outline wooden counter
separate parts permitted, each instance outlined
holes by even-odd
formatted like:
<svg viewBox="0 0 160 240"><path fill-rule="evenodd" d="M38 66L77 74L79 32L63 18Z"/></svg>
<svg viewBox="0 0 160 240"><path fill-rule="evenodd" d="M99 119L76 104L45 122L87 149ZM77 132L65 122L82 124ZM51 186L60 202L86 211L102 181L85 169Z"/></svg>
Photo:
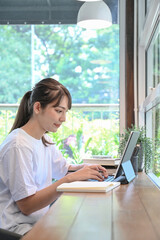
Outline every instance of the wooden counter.
<svg viewBox="0 0 160 240"><path fill-rule="evenodd" d="M33 228L27 235L22 238L24 240L89 240L160 240L160 191L144 173L140 173L134 181L127 185L123 185L107 193L63 193L61 197L53 204L49 211Z"/></svg>

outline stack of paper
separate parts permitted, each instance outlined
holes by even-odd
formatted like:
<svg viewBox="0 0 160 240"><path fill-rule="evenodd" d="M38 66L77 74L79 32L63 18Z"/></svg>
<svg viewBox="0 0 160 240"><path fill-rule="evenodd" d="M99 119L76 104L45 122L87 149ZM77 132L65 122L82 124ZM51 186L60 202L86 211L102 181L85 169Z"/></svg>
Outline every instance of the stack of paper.
<svg viewBox="0 0 160 240"><path fill-rule="evenodd" d="M116 172L118 166L120 162L120 159L118 158L114 158L102 155L102 156L100 155L96 155L98 156L93 156L89 158L84 158L83 161L84 163L93 164L99 164L106 168L109 175L114 175Z"/></svg>
<svg viewBox="0 0 160 240"><path fill-rule="evenodd" d="M99 164L105 166L116 166L120 163L120 159L118 158L114 158L102 157L98 156L100 157L85 158L83 160L84 163L97 164Z"/></svg>

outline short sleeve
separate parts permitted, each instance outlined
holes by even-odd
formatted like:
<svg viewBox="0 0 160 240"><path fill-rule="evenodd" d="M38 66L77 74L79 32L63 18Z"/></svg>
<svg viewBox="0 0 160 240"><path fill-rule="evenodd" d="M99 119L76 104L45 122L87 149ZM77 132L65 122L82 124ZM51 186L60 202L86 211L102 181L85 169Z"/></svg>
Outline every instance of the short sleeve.
<svg viewBox="0 0 160 240"><path fill-rule="evenodd" d="M19 148L15 147L11 147L13 148L8 149L4 156L3 161L1 164L2 178L3 181L10 191L12 196L14 200L15 201L19 200L34 194L36 192L37 188L35 184L34 177L33 165L32 160L32 155L31 150L28 149L24 147Z"/></svg>
<svg viewBox="0 0 160 240"><path fill-rule="evenodd" d="M52 162L52 177L58 180L59 179L63 177L67 174L69 165L66 160L63 156L60 150L54 145L53 144L51 148Z"/></svg>

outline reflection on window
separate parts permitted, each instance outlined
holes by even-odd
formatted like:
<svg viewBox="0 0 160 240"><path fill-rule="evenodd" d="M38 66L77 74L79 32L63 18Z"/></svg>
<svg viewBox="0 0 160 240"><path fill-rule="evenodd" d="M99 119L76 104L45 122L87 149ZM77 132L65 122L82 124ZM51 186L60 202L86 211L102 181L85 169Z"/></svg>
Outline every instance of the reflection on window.
<svg viewBox="0 0 160 240"><path fill-rule="evenodd" d="M156 87L160 81L160 24L159 24L155 33L153 37L150 45L147 51L147 96L151 91L151 89Z"/></svg>
<svg viewBox="0 0 160 240"><path fill-rule="evenodd" d="M145 0L145 13L147 14L149 8L152 1L153 0Z"/></svg>
<svg viewBox="0 0 160 240"><path fill-rule="evenodd" d="M147 133L148 137L152 137L154 141L154 157L150 171L151 176L154 176L154 181L156 181L156 177L160 179L160 98L159 94L160 86L160 23L159 23L154 34L151 42L146 54L147 60L147 96L149 96L150 102L148 102L148 108L146 114L146 119ZM157 178L157 184L159 185L160 182Z"/></svg>
<svg viewBox="0 0 160 240"><path fill-rule="evenodd" d="M146 113L146 120L147 132L147 136L152 137L154 140L154 144L153 148L154 154L154 158L152 162L150 172L154 173L157 177L160 177L160 104L157 105ZM149 127L152 126L152 128Z"/></svg>

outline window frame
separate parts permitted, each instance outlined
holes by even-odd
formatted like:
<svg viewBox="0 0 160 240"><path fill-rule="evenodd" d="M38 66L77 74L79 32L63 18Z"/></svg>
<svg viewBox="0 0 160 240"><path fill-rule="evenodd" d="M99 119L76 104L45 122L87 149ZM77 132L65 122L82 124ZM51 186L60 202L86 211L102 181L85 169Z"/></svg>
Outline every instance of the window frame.
<svg viewBox="0 0 160 240"><path fill-rule="evenodd" d="M137 0L138 12L138 39L137 37L138 45L138 90L137 88L138 96L139 111L138 118L138 122L140 126L145 126L146 124L146 113L149 109L151 105L153 107L154 102L157 98L157 93L160 89L160 85L157 85L155 89L147 96L147 72L146 70L147 68L146 53L156 29L160 20L160 4L159 0L153 0L150 2L150 6L147 12L141 10L147 9L145 7L146 1L139 1ZM150 173L149 176L158 186L160 186L158 178L152 173Z"/></svg>

